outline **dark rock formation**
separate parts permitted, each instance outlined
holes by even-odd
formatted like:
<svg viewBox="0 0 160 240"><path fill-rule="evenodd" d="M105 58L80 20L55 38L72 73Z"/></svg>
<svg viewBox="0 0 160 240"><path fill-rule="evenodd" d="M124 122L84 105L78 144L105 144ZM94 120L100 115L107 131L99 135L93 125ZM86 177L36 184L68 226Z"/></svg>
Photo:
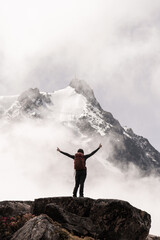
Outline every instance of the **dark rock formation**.
<svg viewBox="0 0 160 240"><path fill-rule="evenodd" d="M151 235L150 235L145 239L148 240L160 240L160 237L155 236Z"/></svg>
<svg viewBox="0 0 160 240"><path fill-rule="evenodd" d="M3 220L1 225L3 229L0 229L1 236L1 240L41 240L39 239L48 240L76 240L80 239L91 240L160 240L160 238L152 235L148 235L151 223L151 219L149 214L132 206L128 202L117 200L113 200L101 199L95 200L88 198L57 197L56 197L54 198L36 199L34 202L30 201L6 201L0 202L0 216ZM19 222L21 218L24 222ZM5 217L8 217L6 221L5 223ZM35 216L30 213L32 213L38 216ZM4 226L4 224L6 227L6 231ZM11 217L16 216L18 217Z"/></svg>
<svg viewBox="0 0 160 240"><path fill-rule="evenodd" d="M71 232L78 236L96 236L96 230L91 219L88 217L81 217L76 214L74 214L64 210L64 209L53 203L46 205L46 211L45 209L46 214L59 223L66 229Z"/></svg>
<svg viewBox="0 0 160 240"><path fill-rule="evenodd" d="M66 238L62 238L63 234L60 227L55 225L53 221L46 215L41 215L39 216L29 220L25 225L14 234L11 240L41 240L39 239L48 240L57 240L64 239Z"/></svg>
<svg viewBox="0 0 160 240"><path fill-rule="evenodd" d="M152 171L156 173L160 174L160 153L150 144L148 140L144 138L133 133L134 132L130 129L126 129L124 132L123 139L124 148L119 149L115 147L115 154L113 161L116 159L116 164L124 162L127 166L131 161L133 163L141 169L143 174L147 175L152 173Z"/></svg>
<svg viewBox="0 0 160 240"><path fill-rule="evenodd" d="M30 201L26 202L22 201L2 201L4 202L0 202L0 216L10 217L18 215L24 215L22 214L30 213L32 202Z"/></svg>
<svg viewBox="0 0 160 240"><path fill-rule="evenodd" d="M33 213L37 215L45 213L51 217L55 221L59 223L70 232L72 232L76 235L81 236L90 236L95 239L112 240L145 240L149 232L151 222L150 215L145 212L135 208L131 206L128 202L117 200L109 200L103 199L95 200L87 198L74 198L68 197L60 198L62 197L56 198L38 199L34 201L33 209Z"/></svg>

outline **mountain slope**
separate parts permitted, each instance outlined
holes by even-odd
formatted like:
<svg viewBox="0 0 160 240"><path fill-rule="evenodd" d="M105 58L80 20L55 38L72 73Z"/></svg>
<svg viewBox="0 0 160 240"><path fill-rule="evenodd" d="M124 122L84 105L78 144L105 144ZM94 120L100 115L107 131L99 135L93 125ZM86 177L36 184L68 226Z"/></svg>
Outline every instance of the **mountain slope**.
<svg viewBox="0 0 160 240"><path fill-rule="evenodd" d="M3 98L0 98L1 113L1 118L10 119L11 121L30 118L35 119L48 119L60 123L74 131L76 135L83 134L87 138L94 137L99 139L102 143L104 147L104 151L108 152L107 144L109 143L112 147L112 151L110 151L104 161L109 161L125 169L132 163L142 170L142 174L149 174L153 172L160 174L160 154L149 142L149 141L141 136L136 135L131 129L123 128L110 112L104 111L96 99L93 91L86 82L80 80L74 79L67 88L51 93L42 93L37 89L29 89L16 98L18 99L8 97L8 104L7 102L7 97L4 104ZM10 100L13 99L13 102Z"/></svg>

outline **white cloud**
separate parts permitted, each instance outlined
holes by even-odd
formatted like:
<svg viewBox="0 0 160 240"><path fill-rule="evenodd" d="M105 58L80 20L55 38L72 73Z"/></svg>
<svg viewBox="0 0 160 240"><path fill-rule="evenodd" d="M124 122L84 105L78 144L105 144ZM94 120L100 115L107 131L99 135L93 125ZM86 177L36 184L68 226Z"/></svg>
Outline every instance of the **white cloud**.
<svg viewBox="0 0 160 240"><path fill-rule="evenodd" d="M156 98L158 100L160 100L160 70L159 68L160 66L158 65L154 72L153 72L151 84L151 90L153 94Z"/></svg>
<svg viewBox="0 0 160 240"><path fill-rule="evenodd" d="M57 146L64 151L74 154L80 146L87 154L99 146L100 139L87 139L76 135L67 128L60 124L50 121L30 120L32 121L22 121L18 123L8 123L0 126L0 146L1 166L0 171L1 193L1 200L32 200L36 198L56 196L72 196L72 192L74 185L74 179L73 160L63 155L56 151ZM85 185L85 196L96 198L114 198L128 201L134 206L146 211L152 215L152 226L151 233L160 234L159 229L159 213L157 210L159 207L159 202L160 182L159 178L153 177L140 178L139 171L132 165L129 170L123 173L111 163L106 161L107 156L112 153L113 148L109 140L105 139L102 143L103 147L93 156L87 160L88 175Z"/></svg>
<svg viewBox="0 0 160 240"><path fill-rule="evenodd" d="M116 84L119 90L119 78L121 79L121 71L123 71L123 78L126 74L125 86L133 90L131 80L128 80L128 75L132 77L132 73L129 75L127 62L132 64L132 68L136 76L136 64L141 56L149 58L155 48L154 55L159 42L155 21L157 11L158 1L150 2L152 1L130 1L122 0L118 2L112 1L84 1L76 2L72 0L68 1L40 1L8 1L1 3L1 22L0 26L1 30L1 38L4 43L2 50L5 55L5 63L4 70L7 83L11 84L13 89L16 89L15 82L19 91L30 85L32 80L36 82L41 88L45 87L44 80L32 79L33 75L27 75L34 72L32 71L37 68L37 64L44 69L42 74L45 80L45 75L50 74L50 79L56 76L58 80L67 73L66 75L69 79L76 73L81 77L87 79L90 83L94 78L95 84L104 81L104 76L107 85L111 85L110 89ZM64 75L59 74L58 77L55 73L57 68L64 72ZM53 70L48 73L46 69L48 64ZM45 67L41 65L45 63L43 59L46 59ZM70 68L69 75L67 69Z"/></svg>

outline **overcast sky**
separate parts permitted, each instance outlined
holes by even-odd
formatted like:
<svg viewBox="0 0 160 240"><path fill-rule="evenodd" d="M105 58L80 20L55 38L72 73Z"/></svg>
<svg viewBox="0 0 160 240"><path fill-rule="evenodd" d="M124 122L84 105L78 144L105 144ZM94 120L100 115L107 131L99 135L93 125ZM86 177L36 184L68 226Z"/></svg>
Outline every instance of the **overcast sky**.
<svg viewBox="0 0 160 240"><path fill-rule="evenodd" d="M156 149L160 150L159 141L160 143L160 114L159 110L160 96L160 10L160 0L153 0L78 0L0 0L0 95L18 94L30 87L37 87L42 91L53 91L66 87L75 75L80 79L86 80L94 91L97 98L104 109L112 113L115 118L119 120L121 124L133 128L134 132L147 138Z"/></svg>

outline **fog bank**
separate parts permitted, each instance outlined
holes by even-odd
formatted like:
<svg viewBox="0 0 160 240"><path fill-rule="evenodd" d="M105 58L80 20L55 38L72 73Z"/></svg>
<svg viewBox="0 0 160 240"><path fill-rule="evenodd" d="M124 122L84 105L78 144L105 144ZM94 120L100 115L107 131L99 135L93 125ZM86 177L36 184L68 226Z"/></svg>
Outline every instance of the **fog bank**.
<svg viewBox="0 0 160 240"><path fill-rule="evenodd" d="M0 156L1 162L0 175L1 195L0 200L32 200L36 198L60 196L72 196L72 192L74 185L74 177L73 160L63 155L56 151L57 146L64 151L74 154L78 148L82 147L86 153L89 153L98 147L100 140L99 138L93 139L89 139L83 136L72 131L66 126L49 120L45 121L39 120L27 120L16 123L1 123L0 130ZM138 170L133 165L127 172L122 172L111 163L105 160L107 156L112 150L110 144L106 140L102 143L103 147L93 156L87 160L88 174L85 186L85 197L98 198L122 199L129 202L134 206L150 213L152 217L152 226L151 233L160 235L159 227L160 217L158 210L159 209L160 187L160 179L154 176L150 177L141 178Z"/></svg>

